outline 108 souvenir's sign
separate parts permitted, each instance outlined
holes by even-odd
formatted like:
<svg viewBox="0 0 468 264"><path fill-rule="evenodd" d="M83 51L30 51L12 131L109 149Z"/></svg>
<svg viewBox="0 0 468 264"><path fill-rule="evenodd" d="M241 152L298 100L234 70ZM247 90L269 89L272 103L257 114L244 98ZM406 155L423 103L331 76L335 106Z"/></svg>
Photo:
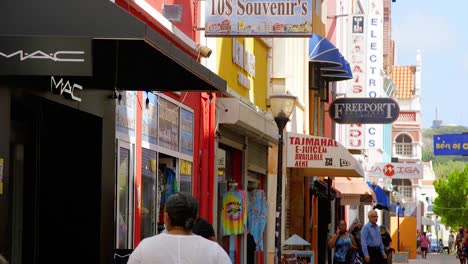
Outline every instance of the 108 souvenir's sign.
<svg viewBox="0 0 468 264"><path fill-rule="evenodd" d="M386 124L393 123L398 118L400 110L398 103L394 100L390 98L339 98L331 103L329 109L329 115L331 119L340 124Z"/></svg>
<svg viewBox="0 0 468 264"><path fill-rule="evenodd" d="M312 16L313 9L312 0L299 0L295 1L283 0L215 0L206 0L205 17L205 36L212 37L235 36L267 36L271 37L280 36L300 36L304 37L312 35Z"/></svg>

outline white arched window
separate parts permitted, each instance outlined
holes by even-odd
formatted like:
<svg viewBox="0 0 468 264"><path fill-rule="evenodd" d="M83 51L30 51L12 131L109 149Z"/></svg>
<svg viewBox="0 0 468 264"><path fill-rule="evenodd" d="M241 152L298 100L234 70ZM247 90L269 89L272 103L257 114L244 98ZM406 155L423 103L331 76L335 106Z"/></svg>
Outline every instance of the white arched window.
<svg viewBox="0 0 468 264"><path fill-rule="evenodd" d="M406 134L402 134L398 136L397 137L395 141L395 151L397 155L406 156L412 156L413 154L413 149L412 145L413 142L410 136Z"/></svg>

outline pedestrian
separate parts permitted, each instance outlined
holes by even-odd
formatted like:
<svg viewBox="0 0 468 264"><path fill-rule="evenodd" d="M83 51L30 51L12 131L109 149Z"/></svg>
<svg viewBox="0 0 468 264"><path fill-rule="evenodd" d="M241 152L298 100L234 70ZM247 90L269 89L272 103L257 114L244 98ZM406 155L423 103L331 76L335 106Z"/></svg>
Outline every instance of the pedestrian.
<svg viewBox="0 0 468 264"><path fill-rule="evenodd" d="M369 222L362 227L361 232L361 246L363 251L365 263L378 264L382 264L387 257L385 253L384 247L380 233L379 226L375 223L377 223L378 216L377 211L371 209L368 213Z"/></svg>
<svg viewBox="0 0 468 264"><path fill-rule="evenodd" d="M221 246L214 242L192 233L192 229L198 213L198 203L190 193L179 192L170 196L165 204L164 213L164 222L168 233L162 233L158 235L143 239L130 256L127 264L173 263L210 264L231 264L230 258Z"/></svg>
<svg viewBox="0 0 468 264"><path fill-rule="evenodd" d="M395 250L391 247L391 244L392 240L390 235L386 227L382 225L381 227L380 225L380 231L383 245L384 245L385 252L387 256L387 262L384 261L384 263L391 263L391 261L392 257L391 257Z"/></svg>
<svg viewBox="0 0 468 264"><path fill-rule="evenodd" d="M426 234L426 232L423 232L420 239L421 250L422 258L424 259L428 258L427 257L428 248L430 247L430 241Z"/></svg>
<svg viewBox="0 0 468 264"><path fill-rule="evenodd" d="M357 247L356 242L353 236L347 230L346 224L344 220L340 220L337 227L336 234L329 240L328 245L330 249L335 248L335 251L333 259L333 264L354 264L354 258Z"/></svg>
<svg viewBox="0 0 468 264"><path fill-rule="evenodd" d="M199 235L205 238L216 242L216 237L213 226L206 219L201 217L197 217L194 224L192 231L193 234Z"/></svg>
<svg viewBox="0 0 468 264"><path fill-rule="evenodd" d="M249 232L248 231L247 238L247 264L254 264L255 262L255 258L256 244L253 235Z"/></svg>
<svg viewBox="0 0 468 264"><path fill-rule="evenodd" d="M454 251L454 244L455 238L452 230L451 229L448 239L448 253L449 255L451 251Z"/></svg>
<svg viewBox="0 0 468 264"><path fill-rule="evenodd" d="M464 229L461 225L459 228L459 231L455 238L455 243L457 258L459 259L460 263L461 264L465 264L465 257L463 250Z"/></svg>
<svg viewBox="0 0 468 264"><path fill-rule="evenodd" d="M463 251L463 255L465 263L467 263L468 261L468 228L465 228L464 232L463 241L462 239Z"/></svg>
<svg viewBox="0 0 468 264"><path fill-rule="evenodd" d="M361 259L362 261L364 258L364 257L361 246L361 237L362 221L361 223L360 219L355 219L355 220L351 228L349 229L351 230L350 233L354 236L356 243L358 247L357 253L357 257Z"/></svg>

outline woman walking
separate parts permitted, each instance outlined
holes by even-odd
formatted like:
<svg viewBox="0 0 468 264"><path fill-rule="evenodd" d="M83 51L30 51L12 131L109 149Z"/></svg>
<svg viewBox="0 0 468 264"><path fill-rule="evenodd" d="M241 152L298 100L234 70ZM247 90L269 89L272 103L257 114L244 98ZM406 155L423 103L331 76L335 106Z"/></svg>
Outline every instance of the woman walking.
<svg viewBox="0 0 468 264"><path fill-rule="evenodd" d="M428 237L426 236L426 232L423 232L422 237L421 235L420 241L422 256L423 259L426 259L427 257L428 248L430 247L430 241Z"/></svg>
<svg viewBox="0 0 468 264"><path fill-rule="evenodd" d="M330 249L335 248L335 252L333 260L333 264L353 264L354 262L355 251L357 250L357 245L353 235L347 232L346 224L344 220L339 220L336 234L329 240L328 245Z"/></svg>

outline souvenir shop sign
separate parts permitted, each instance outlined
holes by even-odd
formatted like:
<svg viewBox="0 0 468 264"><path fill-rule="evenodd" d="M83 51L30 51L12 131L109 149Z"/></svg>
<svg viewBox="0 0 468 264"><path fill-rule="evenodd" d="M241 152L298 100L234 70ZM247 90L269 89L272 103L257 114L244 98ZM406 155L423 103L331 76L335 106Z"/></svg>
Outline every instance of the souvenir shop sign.
<svg viewBox="0 0 468 264"><path fill-rule="evenodd" d="M306 176L323 176L346 177L364 177L364 172L362 166L349 152L349 151L338 142L330 138L320 137L294 133L288 133L286 139L287 159L287 167L292 168L303 168Z"/></svg>
<svg viewBox="0 0 468 264"><path fill-rule="evenodd" d="M207 0L205 7L205 35L209 37L240 36L254 36L283 37L287 36L292 37L296 36L301 37L312 35L312 27L313 7L312 0L299 0L295 1L283 0L269 0L265 1L255 0Z"/></svg>
<svg viewBox="0 0 468 264"><path fill-rule="evenodd" d="M371 165L366 169L366 176L371 177L375 177L397 179L423 179L423 164L417 163L375 163Z"/></svg>

